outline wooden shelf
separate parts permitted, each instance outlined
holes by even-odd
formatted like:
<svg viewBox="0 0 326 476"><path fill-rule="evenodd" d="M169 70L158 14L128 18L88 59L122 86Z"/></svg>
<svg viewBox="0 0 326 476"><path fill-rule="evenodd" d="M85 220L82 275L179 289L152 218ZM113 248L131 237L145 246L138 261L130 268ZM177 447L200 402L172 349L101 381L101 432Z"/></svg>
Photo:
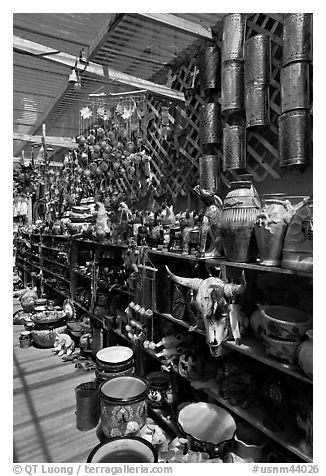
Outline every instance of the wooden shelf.
<svg viewBox="0 0 326 476"><path fill-rule="evenodd" d="M155 314L168 320L187 329L190 332L194 332L203 336L206 337L206 333L204 330L198 329L194 329L190 331L191 325L186 322L176 318L170 314L162 313L160 313L156 311L154 311Z"/></svg>
<svg viewBox="0 0 326 476"><path fill-rule="evenodd" d="M69 294L65 293L54 286L45 279L43 279L43 281L44 283L55 291L63 296L68 299L69 298Z"/></svg>
<svg viewBox="0 0 326 476"><path fill-rule="evenodd" d="M42 268L42 271L50 274L58 278L59 279L60 279L69 284L70 284L70 280L46 268Z"/></svg>
<svg viewBox="0 0 326 476"><path fill-rule="evenodd" d="M164 415L162 410L161 409L153 408L149 405L148 406L148 413L151 418L155 421L156 421L159 426L171 437L174 438L180 434L178 430L177 426L174 422L169 419Z"/></svg>
<svg viewBox="0 0 326 476"><path fill-rule="evenodd" d="M245 336L242 340L241 346L236 345L234 341L228 341L223 343L223 346L248 356L280 371L311 384L314 382L306 376L301 370L298 366L289 364L281 361L270 356L265 353L264 347L262 342L252 336Z"/></svg>
<svg viewBox="0 0 326 476"><path fill-rule="evenodd" d="M57 248L50 247L42 244L41 246L40 244L41 248L56 252L60 252L63 251Z"/></svg>
<svg viewBox="0 0 326 476"><path fill-rule="evenodd" d="M76 274L83 277L88 279L90 280L92 279L91 276L87 275L83 272L75 269L73 268L72 267L72 271Z"/></svg>
<svg viewBox="0 0 326 476"><path fill-rule="evenodd" d="M280 274L295 275L313 278L313 273L306 272L302 271L296 271L278 267L267 266L263 266L257 263L244 263L232 262L222 258L199 258L195 256L191 255L183 255L179 253L171 252L165 252L148 249L148 252L154 254L164 256L168 258L176 258L196 262L203 262L209 264L216 265L224 265L230 267L252 270L263 272L271 272Z"/></svg>
<svg viewBox="0 0 326 476"><path fill-rule="evenodd" d="M42 256L42 260L43 259L52 263L55 265L61 266L67 269L69 269L69 265L55 261L50 258L49 258Z"/></svg>
<svg viewBox="0 0 326 476"><path fill-rule="evenodd" d="M117 243L113 243L109 241L98 241L80 238L77 238L73 241L75 241L92 245L101 246L106 246L120 248L125 249L129 248L127 247L129 246L123 243L119 244Z"/></svg>

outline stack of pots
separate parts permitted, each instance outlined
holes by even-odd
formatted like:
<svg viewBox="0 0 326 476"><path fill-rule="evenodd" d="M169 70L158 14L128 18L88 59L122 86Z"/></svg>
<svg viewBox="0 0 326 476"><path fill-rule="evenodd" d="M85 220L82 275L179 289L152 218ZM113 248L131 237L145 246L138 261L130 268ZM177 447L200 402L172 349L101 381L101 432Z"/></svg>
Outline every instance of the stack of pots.
<svg viewBox="0 0 326 476"><path fill-rule="evenodd" d="M224 15L223 22L222 60L221 85L221 110L224 115L230 115L236 113L242 113L244 109L244 43L246 23L245 15L237 13ZM223 170L245 169L246 165L245 138L245 129L242 123L235 123L232 120L232 125L227 125L223 130Z"/></svg>
<svg viewBox="0 0 326 476"><path fill-rule="evenodd" d="M279 155L280 167L300 166L309 164L311 151L311 128L310 105L310 90L309 79L312 56L312 14L304 13L293 13L284 15L283 39L283 68L281 71L281 115L279 119Z"/></svg>
<svg viewBox="0 0 326 476"><path fill-rule="evenodd" d="M114 377L129 375L133 375L134 371L134 354L132 348L121 346L111 346L99 350L96 354L96 367L95 369L96 383L98 387L103 383Z"/></svg>

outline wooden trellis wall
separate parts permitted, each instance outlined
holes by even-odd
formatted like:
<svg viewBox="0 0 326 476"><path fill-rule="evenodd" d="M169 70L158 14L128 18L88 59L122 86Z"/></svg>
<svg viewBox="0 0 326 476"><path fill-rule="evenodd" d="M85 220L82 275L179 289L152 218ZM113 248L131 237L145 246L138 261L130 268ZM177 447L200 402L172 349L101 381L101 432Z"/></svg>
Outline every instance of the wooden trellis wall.
<svg viewBox="0 0 326 476"><path fill-rule="evenodd" d="M185 106L169 105L169 117L172 130L173 140L169 142L162 137L162 107L167 107L153 97L148 97L148 108L155 118L149 123L147 144L153 159L152 168L156 180L162 180L162 188L166 187L167 191L173 196L178 194L185 195L199 182L199 172L198 168L199 158L202 154L199 136L200 122L200 108L204 101L200 88L196 54L192 54L183 64L173 71L169 79L169 83L173 89L184 92L187 98ZM262 33L271 37L272 68L271 73L270 100L270 126L247 129L246 145L247 149L247 172L252 174L255 181L260 182L269 177L278 179L282 176L278 164L278 118L281 112L280 72L282 61L283 39L283 14L261 14L256 14L247 16L246 40L255 34ZM227 184L231 180L238 177L236 171L229 171L225 173L221 172L221 181ZM222 156L222 151L221 147L217 147L216 154ZM225 124L224 118L221 125Z"/></svg>

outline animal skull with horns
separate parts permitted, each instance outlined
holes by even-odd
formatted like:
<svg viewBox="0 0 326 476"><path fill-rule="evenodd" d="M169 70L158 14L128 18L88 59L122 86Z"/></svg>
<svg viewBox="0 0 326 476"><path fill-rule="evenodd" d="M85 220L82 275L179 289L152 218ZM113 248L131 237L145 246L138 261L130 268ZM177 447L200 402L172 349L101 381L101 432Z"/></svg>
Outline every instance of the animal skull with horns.
<svg viewBox="0 0 326 476"><path fill-rule="evenodd" d="M193 308L200 313L205 325L206 335L206 340L209 346L211 354L215 356L220 355L221 349L220 344L232 336L239 343L240 337L240 328L243 324L243 318L239 305L234 303L235 296L241 294L245 291L246 287L244 272L242 271L241 284L228 283L217 277L209 277L205 279L195 278L187 278L174 275L166 265L167 271L172 280L178 284L192 289L196 294L194 299L191 304Z"/></svg>

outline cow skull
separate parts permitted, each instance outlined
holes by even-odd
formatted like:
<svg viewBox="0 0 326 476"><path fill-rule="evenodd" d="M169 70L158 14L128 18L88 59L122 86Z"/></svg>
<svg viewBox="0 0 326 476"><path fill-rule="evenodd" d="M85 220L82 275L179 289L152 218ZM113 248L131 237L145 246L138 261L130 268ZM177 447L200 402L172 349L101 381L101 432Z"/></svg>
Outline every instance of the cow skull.
<svg viewBox="0 0 326 476"><path fill-rule="evenodd" d="M239 337L239 327L237 322L233 322L241 315L236 311L236 307L231 305L232 298L244 292L246 287L244 273L242 273L241 284L228 283L217 277L210 277L205 279L195 278L186 278L174 275L166 265L167 271L170 277L178 284L189 288L196 292L196 294L193 305L201 314L205 325L206 335L206 340L209 345L212 355L219 355L220 350L219 345L229 337L231 331L236 339Z"/></svg>

